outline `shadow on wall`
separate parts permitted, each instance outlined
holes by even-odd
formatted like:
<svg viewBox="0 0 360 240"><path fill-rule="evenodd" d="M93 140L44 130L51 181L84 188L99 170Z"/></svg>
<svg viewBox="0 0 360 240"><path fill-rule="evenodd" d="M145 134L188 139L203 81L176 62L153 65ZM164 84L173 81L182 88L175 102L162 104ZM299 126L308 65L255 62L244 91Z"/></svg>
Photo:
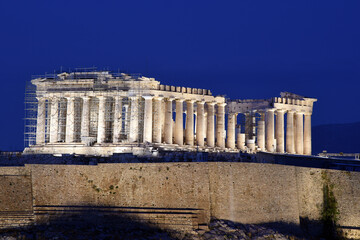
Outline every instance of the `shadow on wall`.
<svg viewBox="0 0 360 240"><path fill-rule="evenodd" d="M151 208L129 207L97 206L53 206L47 205L34 207L34 214L38 224L8 229L4 229L0 230L0 237L13 237L17 239L119 239L192 239L196 237L200 239L215 239L225 236L242 236L246 239L259 238L267 238L272 236L285 237L291 239L311 239L314 237L322 237L326 239L341 239L334 233L327 232L323 234L324 226L321 221L312 221L308 219L300 219L300 225L283 222L273 222L257 224L243 224L226 220L213 219L209 225L209 231L205 232L200 231L198 236L192 229L197 229L196 222L196 216L199 209L183 208ZM338 230L347 229L347 226L338 226ZM172 229L168 231L163 230L163 228Z"/></svg>
<svg viewBox="0 0 360 240"><path fill-rule="evenodd" d="M309 220L308 218L300 218L300 224L301 228L303 231L307 236L316 237L321 237L327 239L334 239L332 240L341 239L354 239L352 238L347 238L347 231L351 230L355 230L356 232L360 231L360 227L348 226L339 225L335 223L331 223L324 221Z"/></svg>
<svg viewBox="0 0 360 240"><path fill-rule="evenodd" d="M4 229L0 230L0 237L8 236L12 236L18 239L56 239L75 239L81 237L81 239L172 239L183 238L184 234L181 230L164 231L160 226L168 225L172 228L177 228L188 227L192 228L191 221L194 217L196 209L178 209L156 208L111 207L87 206L36 206L34 209L34 215L37 224L9 229Z"/></svg>

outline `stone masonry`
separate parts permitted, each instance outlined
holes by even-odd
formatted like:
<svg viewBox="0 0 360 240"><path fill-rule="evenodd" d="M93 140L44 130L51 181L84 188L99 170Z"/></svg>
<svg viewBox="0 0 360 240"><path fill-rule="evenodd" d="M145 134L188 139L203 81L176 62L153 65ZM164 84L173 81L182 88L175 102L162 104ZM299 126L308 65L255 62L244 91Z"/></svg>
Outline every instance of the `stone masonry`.
<svg viewBox="0 0 360 240"><path fill-rule="evenodd" d="M174 148L182 148L203 151L242 151L253 152L262 151L282 153L311 155L311 118L313 103L316 99L285 92L279 97L261 100L234 100L226 99L222 96L212 96L211 90L203 89L162 85L153 78L137 77L126 74L115 74L108 71L97 71L93 72L77 72L63 73L56 75L52 78L46 77L33 79L32 83L36 86L36 93L38 104L36 131L36 140L24 153L57 153L101 155L110 155L121 152L135 152L134 148L152 145L162 145L169 149ZM241 127L240 117L245 118L245 123ZM92 147L98 147L96 151Z"/></svg>

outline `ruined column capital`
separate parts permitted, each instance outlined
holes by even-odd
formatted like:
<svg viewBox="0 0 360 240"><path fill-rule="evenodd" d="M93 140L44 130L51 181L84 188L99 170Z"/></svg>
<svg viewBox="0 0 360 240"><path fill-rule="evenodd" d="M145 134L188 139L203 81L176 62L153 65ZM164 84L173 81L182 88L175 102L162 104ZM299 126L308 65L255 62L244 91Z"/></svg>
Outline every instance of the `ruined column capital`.
<svg viewBox="0 0 360 240"><path fill-rule="evenodd" d="M168 101L172 101L175 100L175 97L172 96L164 98Z"/></svg>
<svg viewBox="0 0 360 240"><path fill-rule="evenodd" d="M80 97L85 101L85 100L89 101L91 97L89 96L84 96Z"/></svg>
<svg viewBox="0 0 360 240"><path fill-rule="evenodd" d="M276 112L279 113L285 113L287 111L283 109L276 109Z"/></svg>
<svg viewBox="0 0 360 240"><path fill-rule="evenodd" d="M156 96L155 95L154 100L160 101L164 99L164 97L162 96Z"/></svg>
<svg viewBox="0 0 360 240"><path fill-rule="evenodd" d="M175 98L175 101L178 102L184 102L186 100L182 98Z"/></svg>
<svg viewBox="0 0 360 240"><path fill-rule="evenodd" d="M218 103L216 104L220 107L224 107L228 104L226 103Z"/></svg>
<svg viewBox="0 0 360 240"><path fill-rule="evenodd" d="M106 96L102 95L98 95L100 96L95 96L100 100L105 100L106 98Z"/></svg>
<svg viewBox="0 0 360 240"><path fill-rule="evenodd" d="M48 99L45 97L36 97L36 98L39 102L41 101L45 101Z"/></svg>
<svg viewBox="0 0 360 240"><path fill-rule="evenodd" d="M61 99L59 97L55 96L54 96L49 99L52 101L58 101Z"/></svg>
<svg viewBox="0 0 360 240"><path fill-rule="evenodd" d="M294 110L287 110L287 113L293 114L297 111Z"/></svg>
<svg viewBox="0 0 360 240"><path fill-rule="evenodd" d="M75 97L64 97L69 101L75 101Z"/></svg>
<svg viewBox="0 0 360 240"><path fill-rule="evenodd" d="M312 112L305 112L304 115L309 116L313 115L312 114Z"/></svg>
<svg viewBox="0 0 360 240"><path fill-rule="evenodd" d="M146 95L141 97L144 98L146 100L151 100L155 97L150 95Z"/></svg>
<svg viewBox="0 0 360 240"><path fill-rule="evenodd" d="M264 111L269 112L273 112L277 109L273 108L268 108Z"/></svg>
<svg viewBox="0 0 360 240"><path fill-rule="evenodd" d="M192 103L192 104L196 102L196 100L194 99L186 99L187 104L188 103Z"/></svg>
<svg viewBox="0 0 360 240"><path fill-rule="evenodd" d="M211 106L215 106L216 102L206 102L206 104Z"/></svg>
<svg viewBox="0 0 360 240"><path fill-rule="evenodd" d="M203 104L201 105L205 104L205 101L204 100L199 100L195 102L198 104Z"/></svg>

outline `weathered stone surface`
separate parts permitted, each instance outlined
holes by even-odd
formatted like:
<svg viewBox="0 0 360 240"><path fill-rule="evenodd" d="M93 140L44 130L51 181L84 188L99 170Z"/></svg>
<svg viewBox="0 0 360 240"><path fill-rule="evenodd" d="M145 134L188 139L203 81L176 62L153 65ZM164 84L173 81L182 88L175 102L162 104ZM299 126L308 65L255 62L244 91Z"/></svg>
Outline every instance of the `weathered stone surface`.
<svg viewBox="0 0 360 240"><path fill-rule="evenodd" d="M161 228L191 233L192 229L201 229L202 233L208 231L202 227L207 225L211 219L223 219L244 224L272 224L276 226L284 226L295 231L299 230L299 224L312 235L319 235L322 230L321 219L324 200L324 184L331 184L337 204L339 229L352 238L360 238L360 207L358 203L360 195L360 173L268 164L232 162L201 162L197 163L125 163L90 165L46 165L36 164L23 167L0 167L0 210L2 227L22 226L31 223L34 214L36 223L55 221L57 219L76 219L80 216L86 217L93 216L103 217L108 216L127 218L143 224L150 223ZM202 237L211 236L231 232L224 222L220 227L212 230ZM246 233L258 231L247 225ZM3 216L10 216L11 220Z"/></svg>
<svg viewBox="0 0 360 240"><path fill-rule="evenodd" d="M0 170L0 229L12 227L25 226L33 222L33 210L32 193L31 186L32 188L31 178L29 170L23 167L1 167Z"/></svg>
<svg viewBox="0 0 360 240"><path fill-rule="evenodd" d="M212 217L246 223L279 222L286 222L295 224L299 224L296 181L295 174L295 168L290 166L284 166L264 164L248 163L209 163L210 173L211 198L212 208Z"/></svg>
<svg viewBox="0 0 360 240"><path fill-rule="evenodd" d="M90 72L74 72L58 74L52 78L41 78L33 79L32 84L36 85L36 97L38 101L36 132L36 141L28 139L29 146L24 152L30 154L76 154L102 156L109 156L114 153L125 152L135 153L141 148L140 152L146 148L143 143L153 147L159 144L166 144L168 149L176 149L204 151L233 151L255 153L259 150L263 151L283 153L294 153L293 149L296 145L296 153L311 155L311 116L313 105L317 100L286 92L280 93L281 97L260 100L233 100L227 99L223 96L212 96L210 91L178 86L166 86L161 84L153 78L123 74L117 74L106 71L92 71ZM287 136L297 135L293 142L289 137L285 148L284 138L285 134L284 118L285 114L292 115L294 112L296 117L295 124L296 134L294 134L291 120L286 131ZM245 133L239 128L238 136L245 134L246 147L242 142L242 137L236 138L235 129L237 122L236 118L238 114L246 116ZM275 131L274 111L277 115ZM266 120L262 117L265 110L267 114ZM228 126L226 127L226 115L228 115ZM172 103L175 98L175 108ZM303 125L303 115L306 119ZM30 115L37 114L33 111ZM175 111L175 119L172 118ZM266 128L264 133L264 121ZM29 132L25 136L33 134ZM258 135L256 140L256 131Z"/></svg>

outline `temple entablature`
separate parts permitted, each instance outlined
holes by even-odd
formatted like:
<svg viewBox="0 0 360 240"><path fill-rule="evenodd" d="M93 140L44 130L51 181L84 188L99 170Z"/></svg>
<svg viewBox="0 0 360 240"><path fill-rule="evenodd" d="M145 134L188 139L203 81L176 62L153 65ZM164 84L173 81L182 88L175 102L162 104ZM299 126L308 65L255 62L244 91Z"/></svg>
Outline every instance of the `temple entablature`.
<svg viewBox="0 0 360 240"><path fill-rule="evenodd" d="M119 95L124 95L141 92L145 93L151 91L152 94L156 96L171 97L182 97L186 99L190 98L192 99L199 100L212 101L214 98L210 90L206 89L195 88L176 86L162 85L153 78L148 78L143 76L139 76L122 73L111 73L108 71L103 71L99 72L83 72L63 73L55 75L51 77L40 77L36 78L31 81L37 88L37 95L45 97L54 96L64 96L64 94L69 97L73 96L80 97L84 95L92 96L99 95L112 96ZM217 97L215 102L223 102L226 100L222 97Z"/></svg>
<svg viewBox="0 0 360 240"><path fill-rule="evenodd" d="M314 98L309 98L303 97L299 95L285 92L282 92L280 95L283 97L276 97L269 99L254 99L232 100L227 100L227 113L244 113L248 112L261 111L265 110L269 108L280 109L287 111L291 111L307 113L311 113L313 108L313 103L318 100Z"/></svg>

